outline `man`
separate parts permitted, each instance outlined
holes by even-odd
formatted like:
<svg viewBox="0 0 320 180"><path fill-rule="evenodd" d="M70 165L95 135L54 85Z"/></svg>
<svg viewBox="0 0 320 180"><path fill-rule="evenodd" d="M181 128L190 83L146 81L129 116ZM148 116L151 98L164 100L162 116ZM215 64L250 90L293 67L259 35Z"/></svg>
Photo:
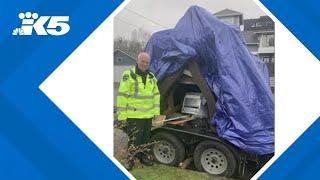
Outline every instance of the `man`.
<svg viewBox="0 0 320 180"><path fill-rule="evenodd" d="M160 114L160 96L155 76L148 70L150 61L150 57L146 52L141 52L138 56L136 66L129 69L124 72L120 83L118 96L117 97L117 113L119 121L127 121L127 125L126 130L128 135L133 134L133 141L129 142L129 144L133 144L134 146L138 146L146 143L149 141L151 130L152 119L156 116ZM141 163L149 166L153 164L151 160L150 161L145 153L139 153L135 156L140 160ZM133 160L129 160L127 165L127 169L131 170L134 165Z"/></svg>

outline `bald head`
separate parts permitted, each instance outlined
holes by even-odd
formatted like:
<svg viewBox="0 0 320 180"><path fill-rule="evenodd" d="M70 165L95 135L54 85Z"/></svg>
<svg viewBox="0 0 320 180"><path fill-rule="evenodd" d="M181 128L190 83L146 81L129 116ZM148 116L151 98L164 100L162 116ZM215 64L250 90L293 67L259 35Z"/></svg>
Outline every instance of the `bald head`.
<svg viewBox="0 0 320 180"><path fill-rule="evenodd" d="M150 57L148 53L144 52L140 52L137 59L137 64L139 69L143 72L147 71L149 67L150 61Z"/></svg>

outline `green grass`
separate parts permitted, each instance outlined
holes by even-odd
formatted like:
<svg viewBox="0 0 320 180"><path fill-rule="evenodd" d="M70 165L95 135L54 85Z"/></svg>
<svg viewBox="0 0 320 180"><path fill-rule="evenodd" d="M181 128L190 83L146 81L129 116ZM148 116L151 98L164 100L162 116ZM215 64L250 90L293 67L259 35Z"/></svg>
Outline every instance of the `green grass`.
<svg viewBox="0 0 320 180"><path fill-rule="evenodd" d="M178 180L183 179L192 180L205 179L209 179L209 175L205 173L183 169L178 168L174 167L157 164L155 164L152 166L148 167L137 164L132 171L130 171L133 176L138 180Z"/></svg>

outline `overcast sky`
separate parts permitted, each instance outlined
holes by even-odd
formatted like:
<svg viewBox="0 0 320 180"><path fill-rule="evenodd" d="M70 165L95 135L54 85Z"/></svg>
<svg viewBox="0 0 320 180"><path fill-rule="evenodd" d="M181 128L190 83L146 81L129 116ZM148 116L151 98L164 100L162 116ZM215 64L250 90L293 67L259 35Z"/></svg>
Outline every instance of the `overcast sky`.
<svg viewBox="0 0 320 180"><path fill-rule="evenodd" d="M197 5L204 8L210 12L215 13L226 8L241 12L243 13L245 19L252 18L256 18L260 16L266 14L251 0L132 0L116 17L114 21L115 28L114 31L116 37L121 36L129 37L131 33L134 29L142 28L151 33L161 30L174 27L177 22L184 14L189 7L193 5Z"/></svg>

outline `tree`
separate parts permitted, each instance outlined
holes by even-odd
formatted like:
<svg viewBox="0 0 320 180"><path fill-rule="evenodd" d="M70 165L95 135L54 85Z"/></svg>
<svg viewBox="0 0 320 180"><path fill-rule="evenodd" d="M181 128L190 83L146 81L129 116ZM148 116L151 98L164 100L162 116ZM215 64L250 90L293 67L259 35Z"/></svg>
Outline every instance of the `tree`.
<svg viewBox="0 0 320 180"><path fill-rule="evenodd" d="M126 39L125 37L119 37L115 38L114 43L114 49L119 49L125 52L131 56L133 57L137 57L138 53L144 50L146 44L150 38L151 36L151 34L147 31L141 28L140 28L132 31L131 34L130 39Z"/></svg>

